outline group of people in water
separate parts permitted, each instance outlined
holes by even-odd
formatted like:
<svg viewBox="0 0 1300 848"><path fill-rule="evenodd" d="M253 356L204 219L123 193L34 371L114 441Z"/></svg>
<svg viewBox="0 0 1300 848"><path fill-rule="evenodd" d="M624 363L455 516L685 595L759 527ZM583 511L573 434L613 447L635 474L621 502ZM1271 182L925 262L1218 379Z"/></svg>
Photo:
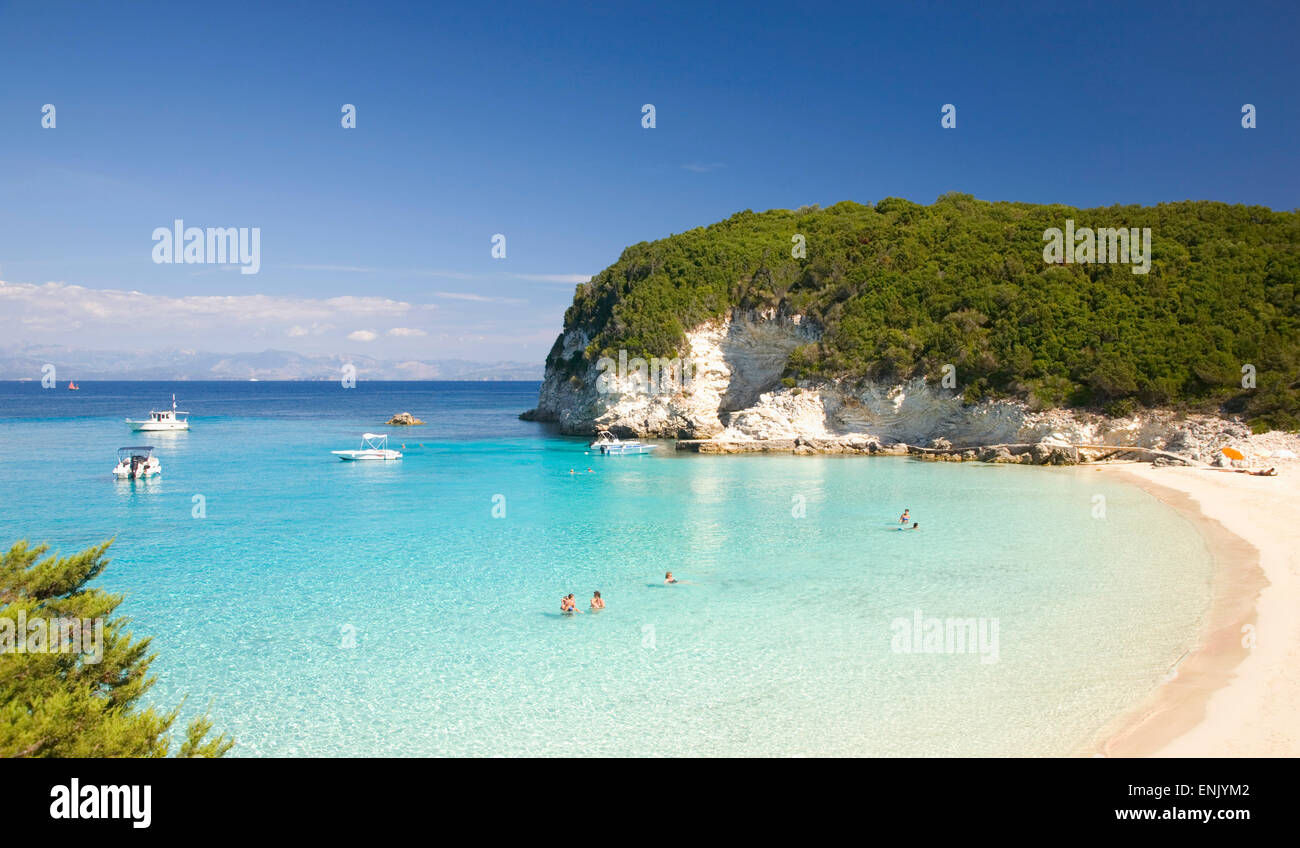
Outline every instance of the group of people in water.
<svg viewBox="0 0 1300 848"><path fill-rule="evenodd" d="M571 593L561 599L561 613L573 614L581 611L577 609L574 593ZM593 592L593 596L590 602L590 608L592 611L603 610L606 606L599 590Z"/></svg>
<svg viewBox="0 0 1300 848"><path fill-rule="evenodd" d="M581 612L577 607L574 593L570 593L561 599L561 612L565 614L573 614ZM590 602L590 610L596 611L605 609L605 602L601 595L601 591L596 590ZM678 584L678 580L670 570L666 573L664 581L665 585Z"/></svg>
<svg viewBox="0 0 1300 848"><path fill-rule="evenodd" d="M581 612L577 607L574 593L570 593L561 599L561 613L566 614L573 614ZM909 509L905 509L899 519L899 530L919 530L919 522L912 521ZM605 602L601 595L600 591L596 590L590 601L590 609L593 611L604 610ZM671 585L679 583L673 572L669 571L665 574L664 585ZM911 521L911 527L906 526Z"/></svg>

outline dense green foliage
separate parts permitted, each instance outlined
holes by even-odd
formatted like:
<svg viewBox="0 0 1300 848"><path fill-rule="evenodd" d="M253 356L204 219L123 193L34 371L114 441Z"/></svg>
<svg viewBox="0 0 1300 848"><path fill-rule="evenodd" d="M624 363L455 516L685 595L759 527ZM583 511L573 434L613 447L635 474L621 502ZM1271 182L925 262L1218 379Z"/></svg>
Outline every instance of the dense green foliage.
<svg viewBox="0 0 1300 848"><path fill-rule="evenodd" d="M125 618L111 618L123 597L85 586L106 568L108 542L69 557L46 556L47 547L18 542L0 560L0 757L165 757L171 748L168 732L178 715L178 708L164 714L136 705L155 680L147 673L154 656L147 653L150 639L133 640ZM221 757L234 743L224 736L206 738L212 726L205 716L192 721L176 753L180 756ZM57 619L102 622L101 650L89 651L87 642L79 642L82 652L49 649L73 644L68 631L50 630L44 623ZM41 630L17 633L17 623L42 622ZM34 642L33 632L59 633Z"/></svg>
<svg viewBox="0 0 1300 848"><path fill-rule="evenodd" d="M1141 405L1224 410L1243 414L1258 427L1298 428L1300 412L1300 213L1210 202L1188 202L1082 210L1060 205L985 202L951 193L928 207L892 197L869 207L847 201L826 209L745 211L714 225L627 248L617 262L578 289L564 328L584 327L594 340L586 350L563 362L558 341L548 364L575 374L584 361L622 349L644 357L679 355L687 328L736 308L777 308L809 316L824 328L822 341L796 350L785 378L940 378L944 364L952 363L967 400L1019 396L1038 406L1086 406L1121 413ZM1148 275L1134 274L1128 264L1050 264L1044 260L1044 230L1064 227L1068 218L1078 227L1150 228L1153 260ZM792 235L806 238L806 258L792 258ZM1256 389L1242 389L1242 367L1256 368Z"/></svg>

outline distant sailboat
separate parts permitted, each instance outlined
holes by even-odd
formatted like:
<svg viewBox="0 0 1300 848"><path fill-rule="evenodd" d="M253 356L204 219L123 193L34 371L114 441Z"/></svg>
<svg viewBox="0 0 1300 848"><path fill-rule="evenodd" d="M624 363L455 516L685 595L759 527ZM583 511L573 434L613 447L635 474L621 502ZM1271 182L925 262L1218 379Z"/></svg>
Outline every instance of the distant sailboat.
<svg viewBox="0 0 1300 848"><path fill-rule="evenodd" d="M70 381L69 385L67 389L75 391L80 389L79 388L74 381Z"/></svg>

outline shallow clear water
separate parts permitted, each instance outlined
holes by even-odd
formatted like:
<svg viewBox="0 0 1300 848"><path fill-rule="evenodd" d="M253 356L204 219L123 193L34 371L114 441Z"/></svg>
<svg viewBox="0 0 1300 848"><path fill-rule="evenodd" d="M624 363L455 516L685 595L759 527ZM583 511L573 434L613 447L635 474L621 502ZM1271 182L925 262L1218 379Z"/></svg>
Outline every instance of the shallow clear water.
<svg viewBox="0 0 1300 848"><path fill-rule="evenodd" d="M652 456L601 457L516 415L536 402L536 383L362 383L347 391L335 383L85 383L77 393L0 383L0 541L47 540L67 554L115 534L112 564L99 583L129 596L122 608L137 633L155 637L155 701L169 707L188 694L187 714L210 706L216 725L237 737L237 755L1030 755L1068 752L1149 690L1194 640L1207 604L1210 562L1204 543L1181 517L1136 488L1067 470L915 462L899 458L686 455L665 445ZM980 654L895 652L895 620L911 622L917 609L923 617L997 620L997 662L981 662ZM406 458L394 463L341 463L328 451L353 447L392 413L409 410L430 423L426 428L386 428ZM173 390L195 417L189 434L135 436L121 422L168 403ZM157 446L164 474L147 484L112 480L115 448L143 442ZM575 592L582 610L596 588L608 601L604 612L561 616L560 595ZM908 507L923 529L900 533L893 522ZM195 494L205 498L206 518L193 518ZM495 496L504 496L505 518L493 518ZM1105 497L1105 518L1094 518L1097 495ZM669 568L684 582L663 586Z"/></svg>

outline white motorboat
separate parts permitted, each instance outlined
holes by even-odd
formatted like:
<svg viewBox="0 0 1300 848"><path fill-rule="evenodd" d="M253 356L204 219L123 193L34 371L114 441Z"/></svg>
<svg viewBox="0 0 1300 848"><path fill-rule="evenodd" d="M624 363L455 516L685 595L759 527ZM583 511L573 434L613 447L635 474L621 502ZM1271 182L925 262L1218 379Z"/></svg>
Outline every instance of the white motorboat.
<svg viewBox="0 0 1300 848"><path fill-rule="evenodd" d="M603 455L644 454L652 451L657 447L634 440L620 440L607 431L601 431L596 440L589 445L590 450L597 450Z"/></svg>
<svg viewBox="0 0 1300 848"><path fill-rule="evenodd" d="M161 474L161 463L153 454L154 447L150 446L136 446L134 447L122 447L117 452L118 464L113 470L114 476L120 479L143 479Z"/></svg>
<svg viewBox="0 0 1300 848"><path fill-rule="evenodd" d="M171 410L151 411L148 419L140 420L126 419L126 423L132 431L139 432L172 431L182 431L190 429L188 419L178 418L179 415L189 415L189 413L178 411L176 407L176 399L174 394Z"/></svg>
<svg viewBox="0 0 1300 848"><path fill-rule="evenodd" d="M357 450L345 450L331 451L343 461L377 460L395 460L403 458L401 452L387 448L387 434L364 433L362 437L362 447Z"/></svg>

